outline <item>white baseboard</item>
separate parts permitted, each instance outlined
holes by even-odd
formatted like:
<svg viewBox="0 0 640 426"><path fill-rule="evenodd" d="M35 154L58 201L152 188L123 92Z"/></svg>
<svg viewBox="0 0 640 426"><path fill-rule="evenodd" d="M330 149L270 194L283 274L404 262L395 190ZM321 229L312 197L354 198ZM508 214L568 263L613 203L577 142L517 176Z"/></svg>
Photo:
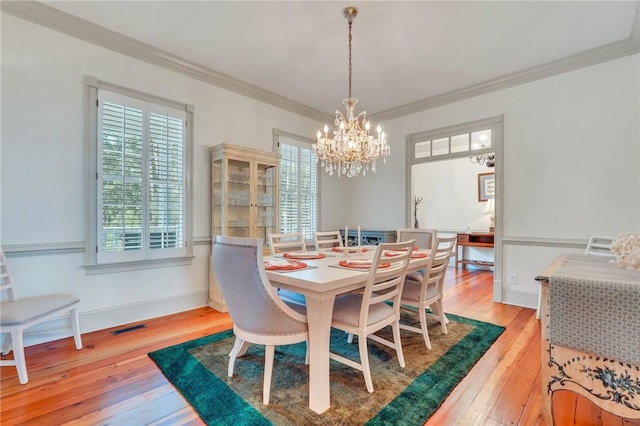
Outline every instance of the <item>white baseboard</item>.
<svg viewBox="0 0 640 426"><path fill-rule="evenodd" d="M503 288L502 293L503 299L503 303L518 306L535 309L537 309L538 299L538 294L529 292L519 291L514 291L513 289Z"/></svg>
<svg viewBox="0 0 640 426"><path fill-rule="evenodd" d="M86 312L80 312L80 320L81 334L127 324L139 322L184 311L206 306L208 301L208 290L193 293L155 299L133 304L116 306L118 307ZM45 342L72 336L69 316L55 319L33 327L26 330L24 335L25 347ZM2 344L5 336L3 335Z"/></svg>

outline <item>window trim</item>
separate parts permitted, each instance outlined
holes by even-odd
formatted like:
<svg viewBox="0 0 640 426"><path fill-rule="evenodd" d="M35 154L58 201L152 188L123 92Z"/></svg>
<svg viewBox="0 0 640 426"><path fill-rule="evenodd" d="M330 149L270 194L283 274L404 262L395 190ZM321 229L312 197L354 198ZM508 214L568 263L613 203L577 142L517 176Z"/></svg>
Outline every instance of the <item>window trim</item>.
<svg viewBox="0 0 640 426"><path fill-rule="evenodd" d="M273 152L277 154L280 153L279 149L280 137L288 138L303 144L308 144L310 150L315 140L278 129L274 128L273 131ZM320 215L321 197L321 174L318 166L316 163L316 185L317 189L316 198L316 224L317 230L321 230L321 219ZM313 244L313 238L305 241L308 244ZM279 194L283 194L281 190Z"/></svg>
<svg viewBox="0 0 640 426"><path fill-rule="evenodd" d="M85 262L84 266L87 274L94 274L119 272L160 267L186 265L191 264L194 257L193 252L193 153L193 122L194 106L148 94L86 76L85 85L87 103L85 107L86 115L85 139L87 143L87 198L85 215L86 229ZM97 186L98 162L98 116L97 112L98 104L98 88L127 96L137 98L143 101L157 104L184 111L187 119L185 142L185 181L184 232L185 250L184 255L155 259L134 260L130 261L109 263L97 263L98 227L97 212L98 190Z"/></svg>

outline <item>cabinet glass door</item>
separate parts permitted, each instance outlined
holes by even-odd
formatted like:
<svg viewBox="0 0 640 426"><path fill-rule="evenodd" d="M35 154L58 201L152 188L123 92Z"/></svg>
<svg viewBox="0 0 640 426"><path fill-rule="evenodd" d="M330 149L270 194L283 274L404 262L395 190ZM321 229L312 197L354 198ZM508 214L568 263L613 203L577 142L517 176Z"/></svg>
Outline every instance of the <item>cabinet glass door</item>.
<svg viewBox="0 0 640 426"><path fill-rule="evenodd" d="M235 237L250 237L251 215L250 166L251 162L229 159L227 164L228 168L227 175L228 175L227 208L227 235Z"/></svg>
<svg viewBox="0 0 640 426"><path fill-rule="evenodd" d="M217 159L212 162L212 199L211 204L212 212L212 235L223 235L223 221L224 199L226 191L224 186L223 171L223 159Z"/></svg>
<svg viewBox="0 0 640 426"><path fill-rule="evenodd" d="M256 230L257 234L256 237L261 238L265 241L269 233L277 233L276 224L278 219L276 216L277 211L276 206L278 201L277 196L276 167L269 165L258 163L256 169L257 173L256 180L256 207L257 205Z"/></svg>

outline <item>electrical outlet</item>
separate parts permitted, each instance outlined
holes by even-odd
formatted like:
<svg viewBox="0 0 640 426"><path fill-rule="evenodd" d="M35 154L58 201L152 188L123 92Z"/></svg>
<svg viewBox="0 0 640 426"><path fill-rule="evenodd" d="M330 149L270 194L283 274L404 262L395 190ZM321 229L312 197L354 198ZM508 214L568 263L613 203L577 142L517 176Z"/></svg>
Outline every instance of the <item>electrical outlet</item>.
<svg viewBox="0 0 640 426"><path fill-rule="evenodd" d="M509 226L509 217L507 216L503 216L503 226Z"/></svg>
<svg viewBox="0 0 640 426"><path fill-rule="evenodd" d="M509 284L514 285L516 285L518 282L518 278L517 274L513 273L512 273L508 275L508 280Z"/></svg>

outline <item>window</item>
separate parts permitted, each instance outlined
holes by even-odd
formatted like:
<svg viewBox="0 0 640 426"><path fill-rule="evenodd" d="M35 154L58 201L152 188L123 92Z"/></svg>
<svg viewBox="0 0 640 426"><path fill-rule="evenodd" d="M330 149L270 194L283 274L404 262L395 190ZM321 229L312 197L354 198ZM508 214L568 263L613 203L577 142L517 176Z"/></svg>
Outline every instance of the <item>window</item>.
<svg viewBox="0 0 640 426"><path fill-rule="evenodd" d="M443 130L439 130L432 132L424 132L408 136L407 139L409 146L413 153L413 157L412 162L432 161L467 156L471 156L493 152L495 149L495 123L485 120L465 128L458 126L447 130L446 136L442 136ZM453 133L461 130L465 133Z"/></svg>
<svg viewBox="0 0 640 426"><path fill-rule="evenodd" d="M318 220L318 198L317 161L310 142L295 139L276 133L277 144L281 159L280 186L280 233L302 232L306 240L312 239L317 228Z"/></svg>
<svg viewBox="0 0 640 426"><path fill-rule="evenodd" d="M89 88L95 98L95 121L89 120L93 142L90 155L93 159L90 163L96 169L91 171L96 183L92 189L95 206L89 206L92 213L91 246L96 248L94 254L88 254L88 265L107 264L127 262L145 262L184 257L190 254L190 239L188 217L188 201L191 197L187 189L190 136L188 124L191 113L188 106L166 102L141 95L134 96L100 87Z"/></svg>

